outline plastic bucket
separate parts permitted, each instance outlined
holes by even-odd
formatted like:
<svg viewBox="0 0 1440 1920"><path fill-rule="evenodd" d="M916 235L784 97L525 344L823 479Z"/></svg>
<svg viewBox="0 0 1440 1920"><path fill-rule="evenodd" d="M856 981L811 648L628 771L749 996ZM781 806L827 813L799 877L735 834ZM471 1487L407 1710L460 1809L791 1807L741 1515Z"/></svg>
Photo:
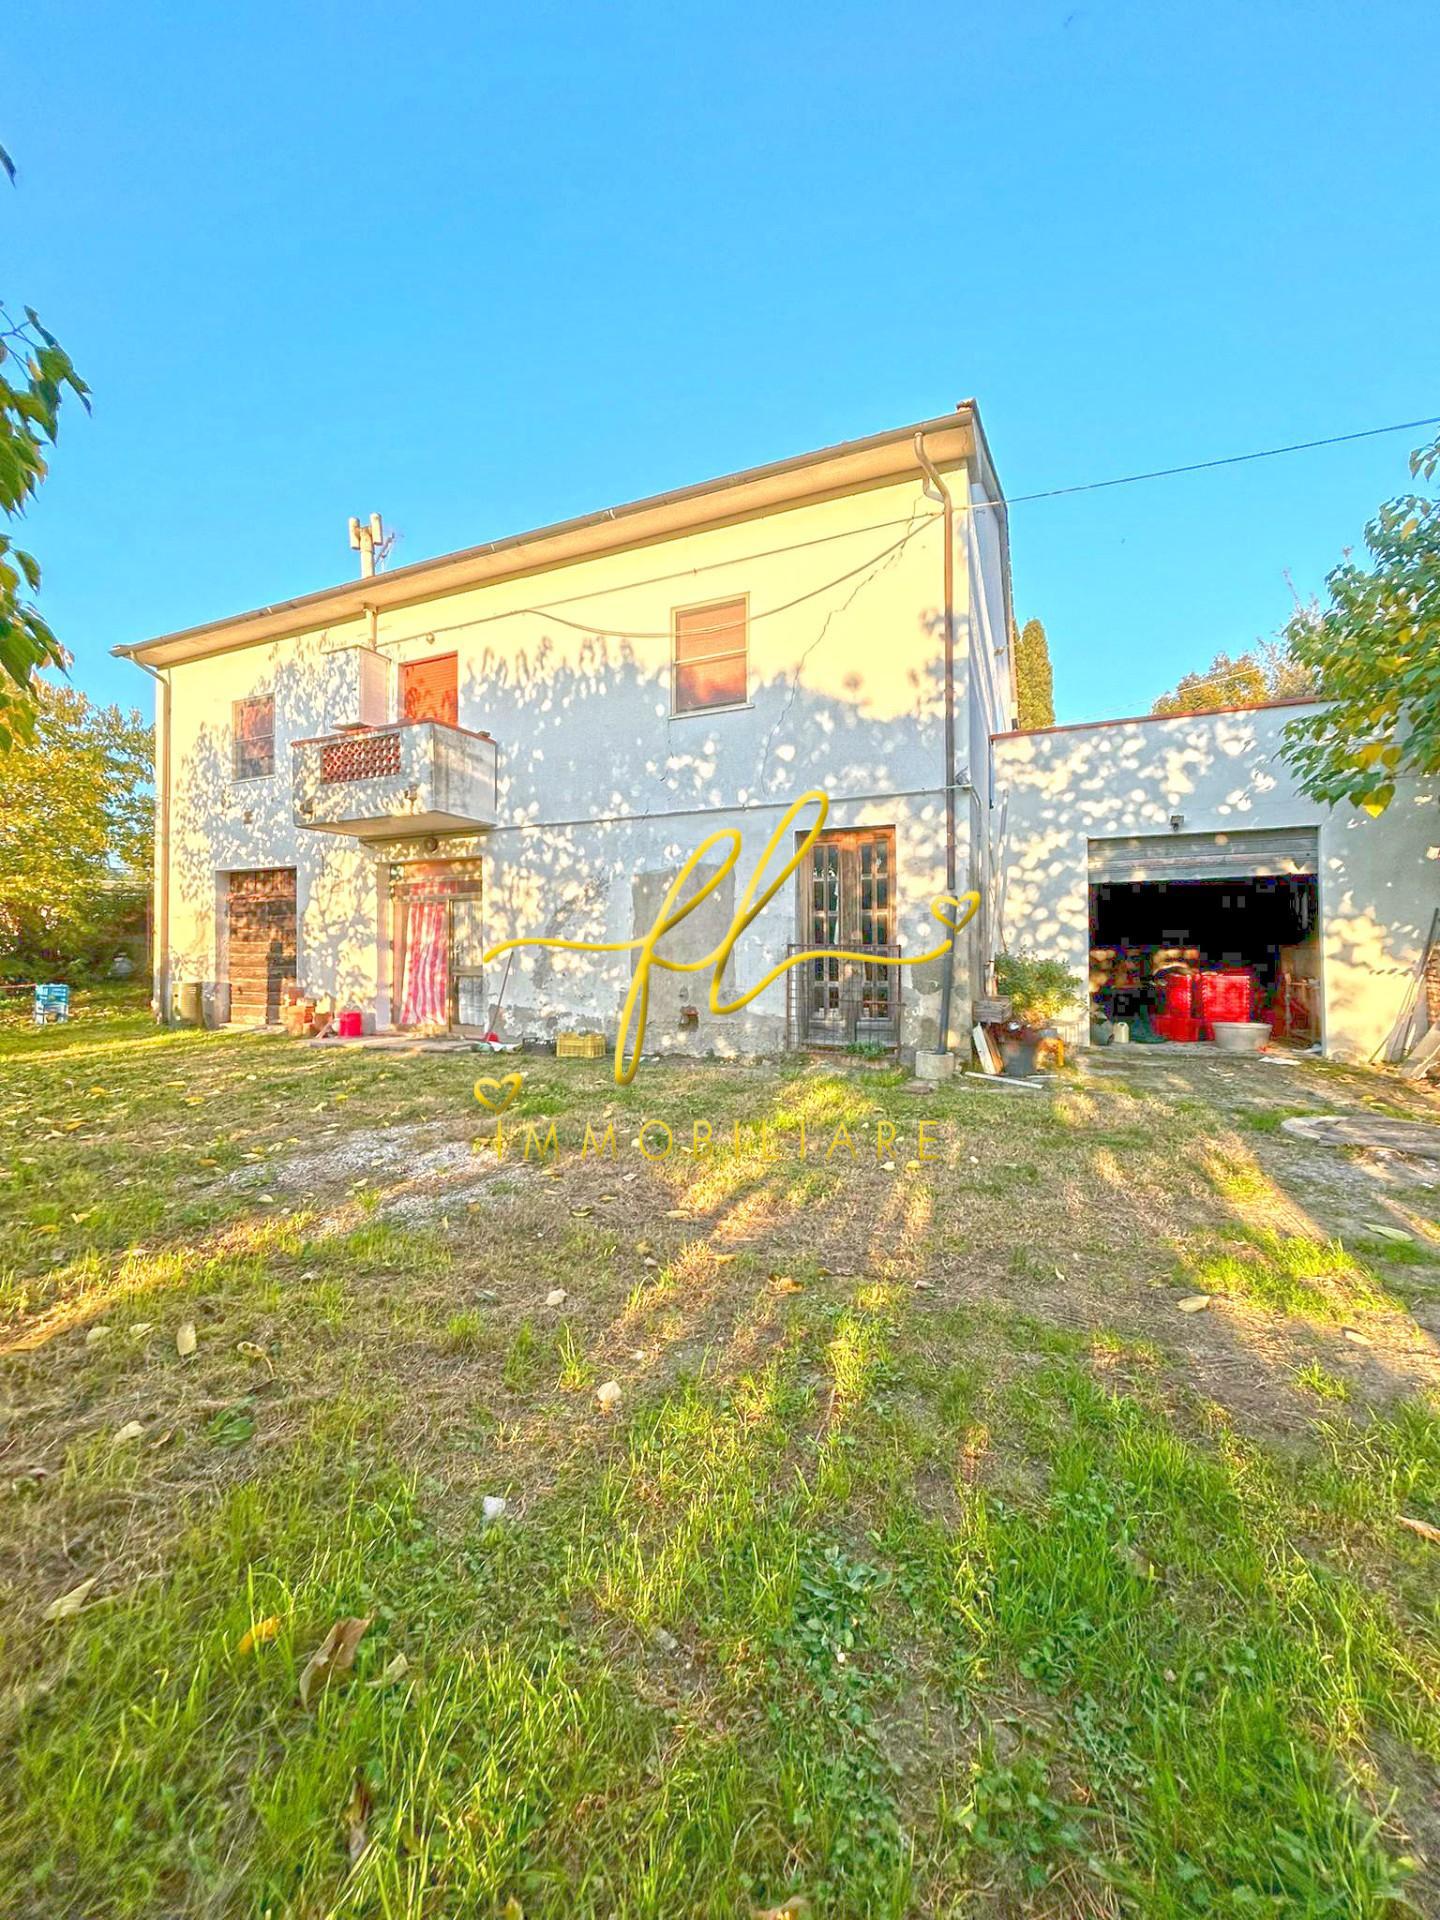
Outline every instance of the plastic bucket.
<svg viewBox="0 0 1440 1920"><path fill-rule="evenodd" d="M339 1014L337 1028L339 1037L348 1039L361 1037L363 1032L363 1016L358 1010L346 1010Z"/></svg>

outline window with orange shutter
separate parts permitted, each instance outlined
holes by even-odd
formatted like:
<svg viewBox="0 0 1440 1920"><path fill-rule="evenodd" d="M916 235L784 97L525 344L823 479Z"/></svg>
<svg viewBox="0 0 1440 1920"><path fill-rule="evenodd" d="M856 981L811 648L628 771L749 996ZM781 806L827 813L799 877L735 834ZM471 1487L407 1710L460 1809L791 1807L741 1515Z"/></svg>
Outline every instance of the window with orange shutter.
<svg viewBox="0 0 1440 1920"><path fill-rule="evenodd" d="M458 725L458 690L457 655L453 654L402 663L399 670L400 718L407 720L426 720Z"/></svg>
<svg viewBox="0 0 1440 1920"><path fill-rule="evenodd" d="M745 704L748 692L748 602L743 598L676 610L673 617L672 668L672 708L675 714Z"/></svg>
<svg viewBox="0 0 1440 1920"><path fill-rule="evenodd" d="M268 776L274 772L274 696L258 696L238 700L232 704L232 774L236 780Z"/></svg>

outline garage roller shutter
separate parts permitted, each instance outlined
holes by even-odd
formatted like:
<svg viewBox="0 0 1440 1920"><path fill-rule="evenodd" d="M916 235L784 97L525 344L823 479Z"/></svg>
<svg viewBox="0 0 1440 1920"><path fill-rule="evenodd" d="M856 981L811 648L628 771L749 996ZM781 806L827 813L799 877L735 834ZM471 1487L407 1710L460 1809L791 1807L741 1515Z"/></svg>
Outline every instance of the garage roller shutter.
<svg viewBox="0 0 1440 1920"><path fill-rule="evenodd" d="M1170 833L1089 841L1089 876L1091 884L1120 884L1255 877L1274 877L1318 873L1318 830L1312 827L1203 834Z"/></svg>

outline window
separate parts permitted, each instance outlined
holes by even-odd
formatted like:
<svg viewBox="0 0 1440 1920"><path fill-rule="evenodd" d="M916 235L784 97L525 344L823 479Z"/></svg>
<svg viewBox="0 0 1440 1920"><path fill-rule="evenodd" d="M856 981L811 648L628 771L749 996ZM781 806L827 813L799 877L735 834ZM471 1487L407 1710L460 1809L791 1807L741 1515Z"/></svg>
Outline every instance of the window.
<svg viewBox="0 0 1440 1920"><path fill-rule="evenodd" d="M452 654L401 663L399 676L400 718L413 721L428 720L456 726L458 719L457 656Z"/></svg>
<svg viewBox="0 0 1440 1920"><path fill-rule="evenodd" d="M744 598L676 610L673 621L672 711L682 713L743 704L747 697L747 649L748 603Z"/></svg>
<svg viewBox="0 0 1440 1920"><path fill-rule="evenodd" d="M266 776L274 773L274 700L272 696L258 696L235 701L232 710L233 776L237 780Z"/></svg>

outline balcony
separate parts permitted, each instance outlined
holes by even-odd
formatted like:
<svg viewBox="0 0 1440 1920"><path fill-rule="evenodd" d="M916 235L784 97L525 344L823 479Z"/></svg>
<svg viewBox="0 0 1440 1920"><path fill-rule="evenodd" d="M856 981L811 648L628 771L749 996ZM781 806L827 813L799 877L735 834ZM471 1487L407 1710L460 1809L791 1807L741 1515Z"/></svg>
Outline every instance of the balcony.
<svg viewBox="0 0 1440 1920"><path fill-rule="evenodd" d="M455 832L493 827L498 821L498 756L496 743L487 735L435 721L414 721L351 729L293 743L293 804L297 826L376 840L401 835Z"/></svg>

